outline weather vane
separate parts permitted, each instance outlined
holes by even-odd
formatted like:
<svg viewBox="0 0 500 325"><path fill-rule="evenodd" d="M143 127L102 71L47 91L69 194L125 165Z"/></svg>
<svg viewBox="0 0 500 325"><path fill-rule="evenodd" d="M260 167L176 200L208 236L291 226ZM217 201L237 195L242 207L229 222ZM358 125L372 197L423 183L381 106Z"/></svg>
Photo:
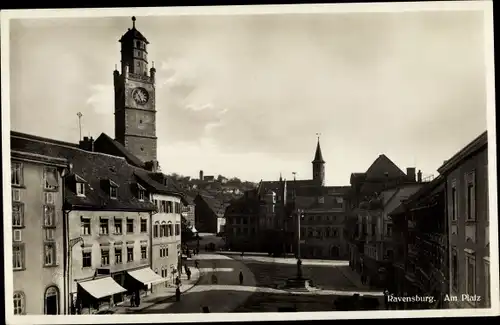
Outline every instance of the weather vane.
<svg viewBox="0 0 500 325"><path fill-rule="evenodd" d="M316 133L317 138L318 136L318 141L321 135L321 133Z"/></svg>

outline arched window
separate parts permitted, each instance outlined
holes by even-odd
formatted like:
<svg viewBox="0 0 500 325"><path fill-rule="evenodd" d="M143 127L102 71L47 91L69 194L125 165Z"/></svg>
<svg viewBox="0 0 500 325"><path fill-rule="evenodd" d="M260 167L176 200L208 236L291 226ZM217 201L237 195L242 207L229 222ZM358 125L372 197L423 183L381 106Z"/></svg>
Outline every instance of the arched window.
<svg viewBox="0 0 500 325"><path fill-rule="evenodd" d="M168 224L168 229L167 236L173 236L173 226L171 221L169 221Z"/></svg>
<svg viewBox="0 0 500 325"><path fill-rule="evenodd" d="M160 227L160 237L162 237L166 236L166 223L167 222L163 221Z"/></svg>
<svg viewBox="0 0 500 325"><path fill-rule="evenodd" d="M154 238L157 238L159 235L159 223L160 222L156 221L154 227Z"/></svg>
<svg viewBox="0 0 500 325"><path fill-rule="evenodd" d="M48 315L55 315L59 314L59 291L57 287L55 286L51 286L46 289L45 294L45 314Z"/></svg>
<svg viewBox="0 0 500 325"><path fill-rule="evenodd" d="M19 292L15 292L13 296L14 310L14 315L21 315L25 314L25 296L23 292L17 291Z"/></svg>

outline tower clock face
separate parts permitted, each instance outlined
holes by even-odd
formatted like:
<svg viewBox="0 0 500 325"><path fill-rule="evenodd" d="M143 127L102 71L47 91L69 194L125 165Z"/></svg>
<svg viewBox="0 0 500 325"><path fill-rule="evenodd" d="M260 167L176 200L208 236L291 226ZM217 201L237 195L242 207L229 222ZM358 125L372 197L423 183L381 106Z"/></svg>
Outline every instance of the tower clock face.
<svg viewBox="0 0 500 325"><path fill-rule="evenodd" d="M147 103L149 99L149 93L143 88L137 88L133 90L132 95L133 98L137 104L142 105L143 105Z"/></svg>

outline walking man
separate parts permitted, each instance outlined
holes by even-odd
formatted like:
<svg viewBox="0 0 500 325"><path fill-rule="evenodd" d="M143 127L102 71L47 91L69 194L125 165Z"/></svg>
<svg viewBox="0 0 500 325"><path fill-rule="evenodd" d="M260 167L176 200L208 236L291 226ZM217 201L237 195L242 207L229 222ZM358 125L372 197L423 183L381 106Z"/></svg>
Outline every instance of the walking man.
<svg viewBox="0 0 500 325"><path fill-rule="evenodd" d="M243 280L244 280L242 271L240 271L239 274L239 282L241 286L243 284Z"/></svg>

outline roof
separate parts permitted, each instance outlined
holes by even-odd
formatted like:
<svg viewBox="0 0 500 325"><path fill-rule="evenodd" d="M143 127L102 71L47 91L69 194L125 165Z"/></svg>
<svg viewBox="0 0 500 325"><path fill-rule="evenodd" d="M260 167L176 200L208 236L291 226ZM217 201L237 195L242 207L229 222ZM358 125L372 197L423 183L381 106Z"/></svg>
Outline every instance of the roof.
<svg viewBox="0 0 500 325"><path fill-rule="evenodd" d="M406 177L406 174L384 154L381 154L372 164L365 173L366 180L388 178L393 178Z"/></svg>
<svg viewBox="0 0 500 325"><path fill-rule="evenodd" d="M203 200L212 211L218 216L223 216L225 212L226 209L230 204L223 201L212 196L210 196L206 194L198 194L197 198L194 200L199 199Z"/></svg>
<svg viewBox="0 0 500 325"><path fill-rule="evenodd" d="M146 44L150 44L149 43L145 37L135 28L135 24L136 18L134 17L132 17L133 24L133 28L131 29L129 28L127 32L123 35L119 41L119 42L123 42L133 40L140 40L146 42Z"/></svg>
<svg viewBox="0 0 500 325"><path fill-rule="evenodd" d="M318 139L317 146L316 148L314 160L313 159L312 163L325 163L324 159L323 158L321 149L320 144L319 137Z"/></svg>
<svg viewBox="0 0 500 325"><path fill-rule="evenodd" d="M125 158L129 164L137 167L144 168L145 164L139 158L134 155L128 150L122 144L108 136L107 134L101 132L101 135L95 140L94 145L94 149L95 151Z"/></svg>
<svg viewBox="0 0 500 325"><path fill-rule="evenodd" d="M420 186L417 190L412 192L411 187L406 188L408 189L405 194L410 194L406 199L401 198L401 203L390 212L389 211L389 215L395 215L403 213L410 207L424 197L429 194L434 192L434 190L444 183L444 178L441 174L432 181L428 183L420 184Z"/></svg>
<svg viewBox="0 0 500 325"><path fill-rule="evenodd" d="M486 148L488 142L487 135L487 131L485 131L475 139L444 163L442 166L437 169L440 174L444 174L454 169L464 160L473 155L482 149Z"/></svg>
<svg viewBox="0 0 500 325"><path fill-rule="evenodd" d="M71 175L77 175L87 181L85 192L85 197L77 196L75 192L75 187L70 178L65 181L65 204L75 208L84 209L116 211L152 211L156 208L148 200L140 201L134 192L137 188L138 179L135 175L136 168L128 164L124 158L101 153L91 152L80 149L75 145L68 146L60 142L45 138L36 137L26 134L11 131L11 149L35 154L67 159L72 164ZM117 199L110 199L109 194L109 188L104 184L111 181L119 185Z"/></svg>

